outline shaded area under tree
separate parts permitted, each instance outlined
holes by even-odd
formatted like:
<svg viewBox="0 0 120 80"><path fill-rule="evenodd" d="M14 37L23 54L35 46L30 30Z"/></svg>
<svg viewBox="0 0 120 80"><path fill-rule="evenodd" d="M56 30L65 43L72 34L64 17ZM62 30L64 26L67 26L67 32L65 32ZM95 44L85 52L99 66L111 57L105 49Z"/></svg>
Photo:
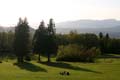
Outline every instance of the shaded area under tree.
<svg viewBox="0 0 120 80"><path fill-rule="evenodd" d="M48 66L49 66L61 68L75 70L80 71L91 72L95 73L102 74L101 72L88 69L76 66L73 66L67 63L59 62L52 62L50 63L46 62L42 62L40 63Z"/></svg>
<svg viewBox="0 0 120 80"><path fill-rule="evenodd" d="M15 63L13 64L19 67L19 68L27 70L33 72L39 72L37 71L47 72L47 70L41 67L31 63L25 62L23 63L19 64L21 63Z"/></svg>

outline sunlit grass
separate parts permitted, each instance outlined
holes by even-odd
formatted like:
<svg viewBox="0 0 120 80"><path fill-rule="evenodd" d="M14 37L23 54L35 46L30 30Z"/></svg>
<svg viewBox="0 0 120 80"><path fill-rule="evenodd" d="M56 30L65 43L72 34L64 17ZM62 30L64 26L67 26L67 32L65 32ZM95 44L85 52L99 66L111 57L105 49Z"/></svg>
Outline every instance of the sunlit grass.
<svg viewBox="0 0 120 80"><path fill-rule="evenodd" d="M100 59L95 63L87 63L71 62L55 62L53 58L52 60L53 62L49 64L45 63L47 62L37 63L37 61L32 61L28 63L20 64L21 65L14 64L15 62L15 60L13 60L3 61L3 63L0 63L0 80L120 80L120 59ZM70 74L69 76L65 75L60 75L59 73L63 71L67 71L71 73Z"/></svg>

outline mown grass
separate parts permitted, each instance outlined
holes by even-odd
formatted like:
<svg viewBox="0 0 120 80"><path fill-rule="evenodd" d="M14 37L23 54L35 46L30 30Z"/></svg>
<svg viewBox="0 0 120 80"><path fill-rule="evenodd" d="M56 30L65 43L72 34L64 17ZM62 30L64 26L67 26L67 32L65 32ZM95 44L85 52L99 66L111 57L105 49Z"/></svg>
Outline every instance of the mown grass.
<svg viewBox="0 0 120 80"><path fill-rule="evenodd" d="M71 62L55 62L55 61L49 64L45 62L39 63L35 62L37 61L26 62L23 64L15 64L14 65L15 61L12 61L8 60L8 62L3 61L3 63L0 63L0 80L120 80L120 59L115 59L111 58L113 59L100 59L95 63L87 63ZM58 74L63 71L67 71L70 72L70 75L68 76Z"/></svg>

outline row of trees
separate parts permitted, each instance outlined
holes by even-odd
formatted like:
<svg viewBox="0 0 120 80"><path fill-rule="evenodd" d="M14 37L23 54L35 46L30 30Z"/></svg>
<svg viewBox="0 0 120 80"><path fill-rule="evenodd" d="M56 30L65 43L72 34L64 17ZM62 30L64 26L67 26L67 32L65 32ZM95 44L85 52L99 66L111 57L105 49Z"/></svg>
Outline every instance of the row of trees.
<svg viewBox="0 0 120 80"><path fill-rule="evenodd" d="M120 54L120 39L114 39L110 38L108 33L104 36L102 32L100 32L99 35L99 45L101 50L103 54L109 53L113 53Z"/></svg>
<svg viewBox="0 0 120 80"><path fill-rule="evenodd" d="M27 56L30 52L30 39L29 30L29 26L26 18L23 20L20 18L18 23L16 27L15 28L14 44L13 46L14 48L14 52L17 57L18 62L22 63L23 61L24 63L23 59L24 61L24 56Z"/></svg>
<svg viewBox="0 0 120 80"><path fill-rule="evenodd" d="M13 45L14 37L14 33L10 31L8 32L0 32L0 57L5 57L3 56L12 55L9 53L12 53L13 49Z"/></svg>
<svg viewBox="0 0 120 80"><path fill-rule="evenodd" d="M51 20L50 18L49 23L46 27L44 21L41 21L41 22L38 28L35 32L32 38L30 32L30 27L28 23L26 17L23 21L20 17L18 24L15 28L15 32L1 32L0 35L0 56L5 55L6 57L6 53L9 53L10 55L14 55L13 54L17 56L17 61L21 63L22 61L23 63L26 58L26 60L30 60L30 57L31 53L38 54L38 59L39 63L41 60L40 56L43 55L47 56L48 58L48 62L50 62L50 58L52 54L53 54L57 55L57 59L60 60L69 60L75 58L79 56L79 60L86 59L85 61L90 60L90 61L94 59L91 58L95 58L97 54L101 52L102 54L111 53L120 53L120 39L112 39L109 37L109 33L104 36L102 32L99 33L99 36L89 33L83 34L79 34L75 31L72 31L68 34L56 34L55 25L55 24L52 18ZM85 57L86 55L86 58L82 58L81 55ZM94 54L94 57L90 55ZM74 55L76 56L71 56ZM60 57L63 56L62 58ZM64 53L64 57L63 55ZM67 59L64 59L65 58Z"/></svg>
<svg viewBox="0 0 120 80"><path fill-rule="evenodd" d="M31 48L32 48L33 53L39 54L39 58L38 59L40 63L40 55L42 54L46 54L48 57L48 62L50 62L50 57L51 53L56 53L57 49L56 46L57 48L55 40L55 25L53 21L53 19L50 19L48 26L48 27L45 26L44 21L41 22L38 29L36 30L34 35L33 37L32 44L33 46L34 47L30 47L31 42L30 44L30 34L29 27L26 17L23 21L20 17L18 24L15 29L14 44L14 52L17 57L19 63L20 61L20 63L25 61L23 61L24 59L24 58L28 56L31 51Z"/></svg>
<svg viewBox="0 0 120 80"><path fill-rule="evenodd" d="M110 38L108 33L105 35L104 36L102 32L100 32L98 36L94 34L89 33L83 34L79 34L75 31L71 31L69 34L57 35L57 41L58 45L63 45L59 47L58 51L57 60L72 61L70 60L75 61L81 61L94 62L94 61L96 58L97 57L101 54L103 55L104 54L116 54L114 53L120 54L120 39L114 39Z"/></svg>
<svg viewBox="0 0 120 80"><path fill-rule="evenodd" d="M110 38L108 33L105 35L102 34L104 33L100 32L98 36L95 34L89 33L83 34L79 34L75 31L71 31L69 34L65 34L61 35L62 34L57 34L57 41L58 45L64 45L73 44L77 44L81 46L81 45L85 47L85 48L89 48L93 47L100 48L100 49L102 53L102 54L111 53L115 53L119 54L120 52L120 39L118 39Z"/></svg>
<svg viewBox="0 0 120 80"><path fill-rule="evenodd" d="M47 55L48 59L48 62L50 62L50 58L51 54L58 52L57 51L56 36L55 25L53 21L53 19L50 19L48 26L49 27L45 27L45 25L44 21L41 22L39 27L36 31L34 35L32 43L33 43L33 53L35 53L39 54L39 58L38 59L40 63L40 56L41 54L46 55Z"/></svg>

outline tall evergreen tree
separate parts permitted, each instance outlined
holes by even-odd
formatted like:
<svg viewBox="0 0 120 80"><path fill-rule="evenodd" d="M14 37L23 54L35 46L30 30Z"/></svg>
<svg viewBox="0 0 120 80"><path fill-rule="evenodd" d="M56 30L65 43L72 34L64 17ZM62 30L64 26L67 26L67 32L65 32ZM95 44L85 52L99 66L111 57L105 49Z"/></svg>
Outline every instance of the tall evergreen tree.
<svg viewBox="0 0 120 80"><path fill-rule="evenodd" d="M110 38L108 32L105 37L107 39L109 39Z"/></svg>
<svg viewBox="0 0 120 80"><path fill-rule="evenodd" d="M8 52L11 52L9 53L13 52L13 46L14 36L14 32L10 31L7 33L7 48Z"/></svg>
<svg viewBox="0 0 120 80"><path fill-rule="evenodd" d="M101 31L99 34L99 38L102 39L103 37L103 33Z"/></svg>
<svg viewBox="0 0 120 80"><path fill-rule="evenodd" d="M44 21L42 21L39 26L39 27L36 31L33 38L33 44L34 48L33 46L33 52L39 54L38 60L40 63L41 59L40 61L40 55L45 53L46 49L46 45L44 45L48 42L46 42L47 34L47 29L45 27Z"/></svg>
<svg viewBox="0 0 120 80"><path fill-rule="evenodd" d="M56 53L57 49L56 40L56 36L55 23L54 24L53 19L51 19L49 20L48 29L48 35L47 48L47 52L48 62L52 61L50 59L50 57L52 53Z"/></svg>
<svg viewBox="0 0 120 80"><path fill-rule="evenodd" d="M20 63L24 62L24 58L27 54L28 56L29 50L30 52L29 41L30 43L29 38L29 26L27 20L27 19L26 17L23 21L20 17L19 20L19 21L16 27L15 26L15 31L14 44L14 52L17 57L18 64L19 63Z"/></svg>
<svg viewBox="0 0 120 80"><path fill-rule="evenodd" d="M33 52L39 54L38 62L39 60L40 62L40 54L47 54L48 60L49 63L50 61L50 57L51 53L56 53L57 49L55 35L55 24L53 23L53 19L50 19L48 26L48 28L45 28L45 26L44 21L42 21L39 27L36 31L33 38L33 43L34 49L33 47Z"/></svg>
<svg viewBox="0 0 120 80"><path fill-rule="evenodd" d="M99 43L101 52L104 53L105 46L104 41L105 43L104 38L102 31L101 33L100 31L99 36Z"/></svg>
<svg viewBox="0 0 120 80"><path fill-rule="evenodd" d="M109 53L110 43L110 38L108 33L106 33L104 40L104 44L105 48L104 46L104 51L105 53Z"/></svg>

